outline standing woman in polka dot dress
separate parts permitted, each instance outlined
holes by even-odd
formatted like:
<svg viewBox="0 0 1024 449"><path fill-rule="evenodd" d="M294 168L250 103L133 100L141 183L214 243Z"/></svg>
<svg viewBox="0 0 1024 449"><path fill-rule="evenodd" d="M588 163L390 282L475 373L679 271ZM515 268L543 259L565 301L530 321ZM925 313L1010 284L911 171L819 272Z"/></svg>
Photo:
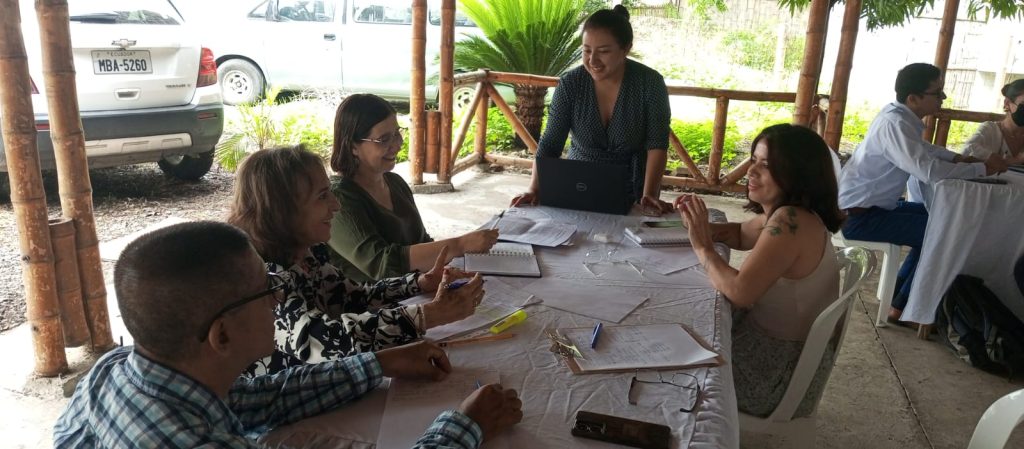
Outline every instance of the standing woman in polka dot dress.
<svg viewBox="0 0 1024 449"><path fill-rule="evenodd" d="M632 48L633 34L626 8L618 4L612 9L598 10L586 20L583 27L583 65L564 74L555 90L549 109L547 126L540 140L536 157L561 157L567 137L573 135L567 158L606 164L628 166L632 175L626 191L648 211L672 211L672 205L659 200L661 182L666 163L670 115L667 90L662 76L657 71L626 57ZM536 204L539 185L537 172L534 168L530 190L514 198L511 205Z"/></svg>

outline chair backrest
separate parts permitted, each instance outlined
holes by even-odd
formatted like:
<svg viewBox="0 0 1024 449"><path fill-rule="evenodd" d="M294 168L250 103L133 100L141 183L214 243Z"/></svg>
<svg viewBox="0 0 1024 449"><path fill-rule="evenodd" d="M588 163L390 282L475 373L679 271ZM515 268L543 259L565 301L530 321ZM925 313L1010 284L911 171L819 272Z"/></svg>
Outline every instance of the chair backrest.
<svg viewBox="0 0 1024 449"><path fill-rule="evenodd" d="M767 420L775 422L785 422L791 420L804 397L821 363L828 345L836 338L834 353L838 356L845 334L853 300L862 283L876 267L876 259L872 252L860 247L847 247L837 252L841 276L841 287L838 299L820 313L812 325L794 371L782 400Z"/></svg>
<svg viewBox="0 0 1024 449"><path fill-rule="evenodd" d="M982 415L969 442L968 449L1003 449L1014 429L1024 418L1024 389L1007 394L994 402Z"/></svg>

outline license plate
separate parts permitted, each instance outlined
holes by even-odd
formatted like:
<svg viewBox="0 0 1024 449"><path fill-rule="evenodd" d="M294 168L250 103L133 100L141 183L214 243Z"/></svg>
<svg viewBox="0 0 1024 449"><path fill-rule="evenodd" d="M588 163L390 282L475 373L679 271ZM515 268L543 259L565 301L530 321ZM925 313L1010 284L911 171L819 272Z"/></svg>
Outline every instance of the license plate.
<svg viewBox="0 0 1024 449"><path fill-rule="evenodd" d="M94 74L145 74L152 73L153 69L149 50L100 50L98 51L92 51Z"/></svg>

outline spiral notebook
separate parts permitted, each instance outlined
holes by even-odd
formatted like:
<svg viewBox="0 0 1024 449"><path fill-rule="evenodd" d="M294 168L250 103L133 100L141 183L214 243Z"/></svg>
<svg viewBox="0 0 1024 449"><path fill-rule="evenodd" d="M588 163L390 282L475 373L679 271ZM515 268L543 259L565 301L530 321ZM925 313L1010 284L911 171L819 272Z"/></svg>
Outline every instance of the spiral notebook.
<svg viewBox="0 0 1024 449"><path fill-rule="evenodd" d="M689 244L688 230L683 227L672 227L656 228L640 226L626 228L625 234L628 239L643 247L668 246L681 246Z"/></svg>
<svg viewBox="0 0 1024 449"><path fill-rule="evenodd" d="M465 270L473 272L478 272L486 275L532 277L541 277L539 264L531 244L504 242L497 242L488 253L465 254Z"/></svg>

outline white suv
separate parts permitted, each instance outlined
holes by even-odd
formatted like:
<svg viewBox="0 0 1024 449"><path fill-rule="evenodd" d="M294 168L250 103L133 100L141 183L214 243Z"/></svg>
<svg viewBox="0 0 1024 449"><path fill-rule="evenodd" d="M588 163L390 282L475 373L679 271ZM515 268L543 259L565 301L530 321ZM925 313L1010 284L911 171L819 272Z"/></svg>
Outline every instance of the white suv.
<svg viewBox="0 0 1024 449"><path fill-rule="evenodd" d="M195 180L206 174L213 163L213 150L221 135L223 127L223 107L217 82L216 65L212 51L201 46L197 33L184 25L184 21L170 0L69 0L71 38L81 118L86 140L85 148L90 167L95 168L157 161L165 172L177 178ZM20 0L24 39L35 93L32 97L41 165L45 170L54 168L53 146L50 137L38 25L32 0ZM8 170L0 141L0 173Z"/></svg>

